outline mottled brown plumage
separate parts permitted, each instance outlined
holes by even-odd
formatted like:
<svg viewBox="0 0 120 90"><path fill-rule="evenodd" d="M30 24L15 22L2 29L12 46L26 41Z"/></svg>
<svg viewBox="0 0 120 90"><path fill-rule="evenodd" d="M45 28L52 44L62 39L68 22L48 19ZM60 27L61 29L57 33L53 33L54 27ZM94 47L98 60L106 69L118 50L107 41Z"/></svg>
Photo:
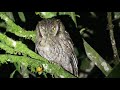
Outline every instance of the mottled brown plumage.
<svg viewBox="0 0 120 90"><path fill-rule="evenodd" d="M60 65L66 70L70 72L76 76L78 76L78 69L77 65L78 63L74 50L73 45L71 39L69 35L65 30L65 28L61 21L58 19L45 19L41 21L37 24L36 29L37 30L35 48L41 56L52 62L54 62Z"/></svg>

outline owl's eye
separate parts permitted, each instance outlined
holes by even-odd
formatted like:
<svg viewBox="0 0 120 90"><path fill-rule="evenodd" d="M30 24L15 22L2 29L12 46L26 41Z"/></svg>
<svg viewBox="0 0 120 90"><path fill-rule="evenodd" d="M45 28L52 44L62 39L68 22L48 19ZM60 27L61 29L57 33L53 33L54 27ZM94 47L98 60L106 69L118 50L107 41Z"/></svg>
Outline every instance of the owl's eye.
<svg viewBox="0 0 120 90"><path fill-rule="evenodd" d="M55 32L56 30L55 26L54 28L53 26L52 31Z"/></svg>

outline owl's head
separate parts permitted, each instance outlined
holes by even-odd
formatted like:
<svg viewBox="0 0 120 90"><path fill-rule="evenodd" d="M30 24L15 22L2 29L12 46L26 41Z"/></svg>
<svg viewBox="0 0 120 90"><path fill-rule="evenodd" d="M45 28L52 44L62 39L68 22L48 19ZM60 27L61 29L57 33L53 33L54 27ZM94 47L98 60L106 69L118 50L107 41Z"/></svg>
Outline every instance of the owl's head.
<svg viewBox="0 0 120 90"><path fill-rule="evenodd" d="M51 19L45 19L39 22L36 27L37 33L40 33L38 34L42 37L54 37L58 34L64 32L65 28L61 21L59 19L55 19L53 18Z"/></svg>

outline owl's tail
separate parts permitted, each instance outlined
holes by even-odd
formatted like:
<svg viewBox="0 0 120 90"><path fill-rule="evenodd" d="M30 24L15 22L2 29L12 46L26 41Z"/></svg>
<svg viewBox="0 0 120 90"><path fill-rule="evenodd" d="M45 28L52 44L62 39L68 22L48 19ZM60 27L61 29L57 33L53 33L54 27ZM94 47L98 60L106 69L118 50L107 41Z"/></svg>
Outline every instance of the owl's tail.
<svg viewBox="0 0 120 90"><path fill-rule="evenodd" d="M72 62L71 62L73 70L73 74L78 77L78 61L76 55L72 55Z"/></svg>

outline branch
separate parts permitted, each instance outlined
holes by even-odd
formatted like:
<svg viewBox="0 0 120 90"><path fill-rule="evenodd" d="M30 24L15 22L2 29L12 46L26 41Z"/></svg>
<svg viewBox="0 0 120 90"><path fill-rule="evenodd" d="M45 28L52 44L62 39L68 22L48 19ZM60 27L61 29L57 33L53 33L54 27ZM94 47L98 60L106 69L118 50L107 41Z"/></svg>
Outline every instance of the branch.
<svg viewBox="0 0 120 90"><path fill-rule="evenodd" d="M23 64L26 65L31 68L31 70L35 71L37 67L39 67L41 64L42 66L43 67L45 72L53 74L62 78L74 78L76 77L66 71L62 68L56 64L48 63L47 61L47 63L43 61L29 58L30 57L23 56L19 56L4 54L6 55L0 55L1 60L0 61L2 63L8 62L15 63L19 63L17 62L21 63L25 63Z"/></svg>
<svg viewBox="0 0 120 90"><path fill-rule="evenodd" d="M8 46L11 47L11 50L9 51L9 53L14 54L17 52L17 53L21 53L22 55L27 55L30 56L31 58L34 58L34 59L41 59L41 60L44 60L44 61L49 62L47 60L44 60L42 57L37 54L37 53L34 52L28 48L27 47L25 44L23 44L21 41L16 41L6 36L6 35L0 33L0 40L2 43L1 44L3 44L1 47L3 46L4 48L1 49L6 49L6 51L8 51L8 48L7 48ZM6 44L7 46L4 47L4 44ZM15 50L12 50L12 48ZM10 48L9 48L10 49Z"/></svg>
<svg viewBox="0 0 120 90"><path fill-rule="evenodd" d="M29 39L33 41L34 43L35 39L35 31L29 31L25 30L18 25L15 24L4 12L0 12L0 16L2 20L3 19L6 23L7 25L6 29L7 27L7 31L8 31L15 34L15 35L26 38L27 39Z"/></svg>
<svg viewBox="0 0 120 90"><path fill-rule="evenodd" d="M108 23L108 28L110 31L110 38L112 46L114 57L115 62L117 65L120 61L117 49L115 40L114 36L113 27L114 29L112 22L112 16L111 12L109 12L107 13Z"/></svg>
<svg viewBox="0 0 120 90"><path fill-rule="evenodd" d="M58 65L54 63L51 63L47 60L34 52L28 48L27 47L27 46L20 41L15 41L5 35L0 33L0 48L1 48L7 52L7 53L14 54L21 54L25 56L6 55L0 55L0 59L1 57L0 62L2 63L6 61L12 61L14 63L18 61L19 63L19 60L24 63L26 63L31 66L33 64L37 67L39 66L37 65L42 65L44 69L44 71L48 72L46 73L52 73L50 74L56 75L60 77L67 78L75 78L75 76L66 71L61 67ZM28 56L30 57L27 57Z"/></svg>

